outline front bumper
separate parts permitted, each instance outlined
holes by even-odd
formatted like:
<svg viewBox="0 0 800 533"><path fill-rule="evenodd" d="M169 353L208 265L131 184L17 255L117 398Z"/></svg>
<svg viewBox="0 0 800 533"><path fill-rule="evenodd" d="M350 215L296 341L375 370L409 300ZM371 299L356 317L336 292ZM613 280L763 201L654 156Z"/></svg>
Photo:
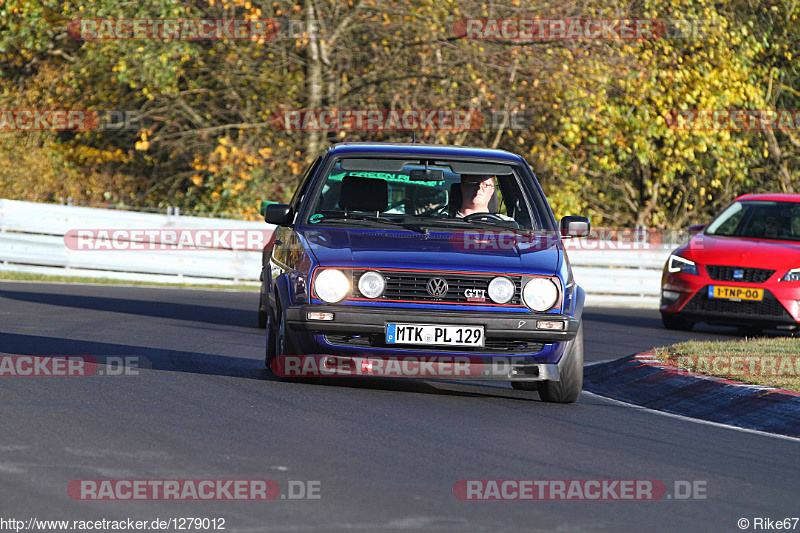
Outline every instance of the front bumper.
<svg viewBox="0 0 800 533"><path fill-rule="evenodd" d="M459 311L353 306L310 304L289 307L286 311L286 322L293 330L311 332L319 334L333 333L344 334L385 334L387 323L414 323L444 325L483 326L486 339L497 338L550 343L559 343L571 340L576 336L581 319L564 314L527 312L519 313ZM549 330L537 328L538 320L557 321L565 322L565 330ZM323 312L332 313L334 318L330 321L308 320L309 312Z"/></svg>
<svg viewBox="0 0 800 533"><path fill-rule="evenodd" d="M357 366L365 358L465 357L480 363L478 368L483 368L482 377L467 377L463 379L522 381L558 380L558 368L569 342L576 337L581 318L557 313L532 313L440 310L311 304L288 307L286 311L287 333L300 354L330 354L352 359ZM466 326L483 326L486 345L484 348L456 347L406 344L390 345L384 343L388 323L406 323ZM564 330L547 330L538 328L538 320L563 321ZM308 320L308 314L312 312L332 313L334 319L330 321ZM343 336L357 336L371 341L360 346L340 341ZM523 347L510 351L494 348L497 342L514 344L520 343Z"/></svg>
<svg viewBox="0 0 800 533"><path fill-rule="evenodd" d="M495 357L455 355L438 356L434 355L407 355L403 356L370 354L372 355L324 355L278 356L272 365L273 372L282 377L332 377L336 378L355 377L371 377L468 381L472 380L487 381L520 381L525 382L548 381L558 381L560 377L560 365L553 363L533 363L523 357Z"/></svg>
<svg viewBox="0 0 800 533"><path fill-rule="evenodd" d="M800 282L783 282L747 283L715 280L710 278L702 268L700 276L681 273L665 273L662 280L662 296L660 310L664 315L677 315L696 322L706 322L711 324L756 326L766 328L783 325L788 326L797 326L800 322ZM764 290L764 297L761 302L755 303L745 301L725 300L713 301L706 296L709 285L721 285ZM679 294L676 299L665 299L664 290Z"/></svg>

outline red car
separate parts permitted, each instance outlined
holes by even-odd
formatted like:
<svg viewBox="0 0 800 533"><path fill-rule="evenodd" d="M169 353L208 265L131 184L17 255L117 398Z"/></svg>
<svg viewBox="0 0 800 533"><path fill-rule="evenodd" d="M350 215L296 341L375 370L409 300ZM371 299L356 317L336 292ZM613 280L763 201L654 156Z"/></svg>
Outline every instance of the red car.
<svg viewBox="0 0 800 533"><path fill-rule="evenodd" d="M800 326L800 194L748 194L739 197L708 224L689 227L690 232L696 232L689 242L676 249L669 258L663 271L660 309L664 326L669 329L690 330L696 322L738 326L741 331L752 334L771 328L794 330Z"/></svg>

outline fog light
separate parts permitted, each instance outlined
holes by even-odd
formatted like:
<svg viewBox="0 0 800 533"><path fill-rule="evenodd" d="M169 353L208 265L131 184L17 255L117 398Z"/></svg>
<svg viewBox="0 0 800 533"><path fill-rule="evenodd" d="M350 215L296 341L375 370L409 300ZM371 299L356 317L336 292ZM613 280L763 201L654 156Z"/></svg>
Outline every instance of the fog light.
<svg viewBox="0 0 800 533"><path fill-rule="evenodd" d="M313 320L332 321L334 318L334 314L330 312L307 312L307 320Z"/></svg>
<svg viewBox="0 0 800 533"><path fill-rule="evenodd" d="M386 282L384 276L378 272L374 271L368 271L359 278L358 284L359 292L364 296L368 298L378 298L384 293L386 286Z"/></svg>
<svg viewBox="0 0 800 533"><path fill-rule="evenodd" d="M670 304L675 302L679 298L681 293L676 291L666 290L662 290L661 295L663 302Z"/></svg>
<svg viewBox="0 0 800 533"><path fill-rule="evenodd" d="M514 296L516 288L513 282L507 277L499 276L501 277L496 277L488 284L488 295L495 303L502 304L508 303Z"/></svg>
<svg viewBox="0 0 800 533"><path fill-rule="evenodd" d="M564 321L539 320L537 323L537 329L556 330L565 330L565 325Z"/></svg>

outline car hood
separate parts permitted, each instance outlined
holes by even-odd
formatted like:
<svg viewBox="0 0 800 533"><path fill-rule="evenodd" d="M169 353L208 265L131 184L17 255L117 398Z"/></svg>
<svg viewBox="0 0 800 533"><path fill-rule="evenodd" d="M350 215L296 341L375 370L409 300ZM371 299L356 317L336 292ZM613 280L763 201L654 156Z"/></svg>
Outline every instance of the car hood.
<svg viewBox="0 0 800 533"><path fill-rule="evenodd" d="M320 265L329 266L378 268L403 268L482 271L493 272L553 274L557 272L562 253L560 239L524 236L510 232L494 232L482 229L471 231L418 233L409 231L353 228L317 228L302 230L303 236Z"/></svg>
<svg viewBox="0 0 800 533"><path fill-rule="evenodd" d="M706 264L763 268L768 268L774 270L788 270L794 268L800 268L800 242L778 241L768 241L749 238L712 236L703 234L698 234L691 239L689 243L679 248L682 256L701 264Z"/></svg>

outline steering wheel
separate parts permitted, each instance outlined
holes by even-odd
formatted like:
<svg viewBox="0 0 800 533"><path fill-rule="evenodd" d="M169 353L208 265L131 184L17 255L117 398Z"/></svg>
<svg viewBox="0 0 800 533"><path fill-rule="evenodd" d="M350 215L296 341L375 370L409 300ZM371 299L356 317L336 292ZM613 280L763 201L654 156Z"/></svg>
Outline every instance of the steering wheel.
<svg viewBox="0 0 800 533"><path fill-rule="evenodd" d="M447 213L447 204L439 204L433 208L425 211L421 213L416 214L416 216L423 217L438 217Z"/></svg>
<svg viewBox="0 0 800 533"><path fill-rule="evenodd" d="M470 221L477 220L487 220L504 221L506 220L499 215L494 213L486 212L481 212L477 213L473 213L464 217L464 220Z"/></svg>

